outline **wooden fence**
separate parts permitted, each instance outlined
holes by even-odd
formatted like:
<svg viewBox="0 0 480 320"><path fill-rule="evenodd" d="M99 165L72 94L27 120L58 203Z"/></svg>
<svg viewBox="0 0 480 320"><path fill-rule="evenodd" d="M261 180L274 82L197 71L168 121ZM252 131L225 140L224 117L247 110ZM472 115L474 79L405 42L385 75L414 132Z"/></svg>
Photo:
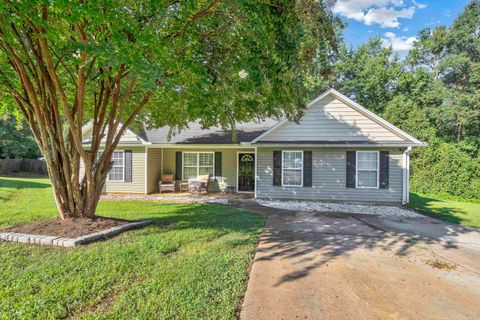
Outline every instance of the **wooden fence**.
<svg viewBox="0 0 480 320"><path fill-rule="evenodd" d="M45 161L41 160L33 159L0 159L0 173L5 175L17 173L28 173L42 175L48 175Z"/></svg>

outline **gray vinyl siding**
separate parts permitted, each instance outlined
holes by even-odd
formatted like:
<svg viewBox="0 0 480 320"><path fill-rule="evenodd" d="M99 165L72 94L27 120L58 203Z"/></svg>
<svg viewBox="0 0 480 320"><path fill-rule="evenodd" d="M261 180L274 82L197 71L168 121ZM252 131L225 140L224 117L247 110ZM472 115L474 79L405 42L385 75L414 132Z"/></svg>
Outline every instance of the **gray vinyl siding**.
<svg viewBox="0 0 480 320"><path fill-rule="evenodd" d="M147 151L147 193L151 193L158 192L159 188L158 187L158 183L161 178L161 174L162 148L148 148Z"/></svg>
<svg viewBox="0 0 480 320"><path fill-rule="evenodd" d="M260 140L263 141L292 141L296 142L317 140L315 141L385 141L400 142L405 140L341 101L331 96L328 96L308 108L305 112L298 124L293 122L287 122Z"/></svg>
<svg viewBox="0 0 480 320"><path fill-rule="evenodd" d="M337 201L356 202L370 202L401 203L402 199L402 179L403 175L402 166L402 158L403 150L390 148L382 148L382 150L389 151L389 189L374 189L346 188L346 151L356 149L343 149L303 148L306 150L312 150L312 187L293 187L273 186L273 150L280 150L280 148L258 148L257 150L257 198L276 199L309 200ZM301 148L282 148L285 150L301 150ZM371 150L379 150L381 149L368 149Z"/></svg>
<svg viewBox="0 0 480 320"><path fill-rule="evenodd" d="M213 148L212 149L202 148L167 148L163 149L164 173L166 172L175 174L175 153L178 151L211 152L215 152L219 151L222 152L222 177L217 181L212 181L209 186L209 191L216 192L225 190L226 186L232 186L237 188L237 152L254 152L254 149L220 148Z"/></svg>
<svg viewBox="0 0 480 320"><path fill-rule="evenodd" d="M105 191L108 193L145 193L145 147L117 147L116 150L132 150L132 182L106 181L106 187ZM80 165L80 177L83 177L84 167L82 162Z"/></svg>

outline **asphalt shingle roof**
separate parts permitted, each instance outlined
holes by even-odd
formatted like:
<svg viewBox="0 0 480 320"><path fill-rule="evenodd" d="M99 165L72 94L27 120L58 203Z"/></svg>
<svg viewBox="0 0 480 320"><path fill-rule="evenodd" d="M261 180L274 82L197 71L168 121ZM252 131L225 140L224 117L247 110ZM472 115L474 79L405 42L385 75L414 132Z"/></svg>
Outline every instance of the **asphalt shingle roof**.
<svg viewBox="0 0 480 320"><path fill-rule="evenodd" d="M171 136L170 140L168 139L170 130L168 126L156 129L146 130L139 135L143 138L147 138L145 140L154 144L227 144L232 143L231 133L225 131L220 127L211 127L203 130L200 122L192 122L188 124L188 128L181 131ZM246 142L250 142L251 141L276 124L278 120L268 118L263 121L257 122L245 122L237 124L237 143Z"/></svg>

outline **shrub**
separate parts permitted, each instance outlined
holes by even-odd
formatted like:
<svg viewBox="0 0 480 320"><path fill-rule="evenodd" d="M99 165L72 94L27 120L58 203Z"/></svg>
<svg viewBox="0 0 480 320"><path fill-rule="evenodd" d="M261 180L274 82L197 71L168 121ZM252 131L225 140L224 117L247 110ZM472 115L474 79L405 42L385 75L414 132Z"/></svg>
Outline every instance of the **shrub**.
<svg viewBox="0 0 480 320"><path fill-rule="evenodd" d="M411 166L412 170L411 189L416 192L431 194L444 194L469 198L480 198L480 160L477 155L472 155L457 144L449 143L441 141L433 141L428 147L416 149L412 154L412 161Z"/></svg>

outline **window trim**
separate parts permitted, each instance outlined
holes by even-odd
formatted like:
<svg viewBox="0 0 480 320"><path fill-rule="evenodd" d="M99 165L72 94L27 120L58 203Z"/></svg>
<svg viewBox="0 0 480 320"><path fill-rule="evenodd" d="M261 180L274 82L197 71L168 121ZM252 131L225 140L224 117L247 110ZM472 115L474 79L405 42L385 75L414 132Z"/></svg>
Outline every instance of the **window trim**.
<svg viewBox="0 0 480 320"><path fill-rule="evenodd" d="M110 177L110 170L107 175L107 180L108 182L119 183L125 182L125 150L114 150L112 153L112 159L113 157L114 152L120 152L122 153L123 163L121 166L117 165L118 166L112 165L112 169L115 167L122 167L122 180L111 180ZM103 149L102 152L103 154Z"/></svg>
<svg viewBox="0 0 480 320"><path fill-rule="evenodd" d="M303 187L304 183L303 179L304 173L304 150L282 150L282 157L281 176L281 186L284 187ZM284 155L285 153L289 153L292 152L296 152L296 153L300 152L301 154L302 164L300 169L299 169L301 173L301 183L298 185L290 185L284 184L284 163L285 163L284 159ZM289 168L286 170L299 170L297 169L293 169Z"/></svg>
<svg viewBox="0 0 480 320"><path fill-rule="evenodd" d="M197 162L196 166L197 170L197 177L199 174L200 167L211 167L209 166L200 166L200 162L199 164L200 159L199 154L212 154L213 162L212 166L213 170L212 176L213 175L214 177L215 173L215 152L213 151L183 151L182 154L182 181L186 181L184 176L185 160L185 154L197 154ZM188 166L192 168L194 167L192 166Z"/></svg>
<svg viewBox="0 0 480 320"><path fill-rule="evenodd" d="M356 151L356 157L355 162L356 160L355 167L355 184L356 188L363 189L379 189L380 171L380 152L378 151L373 151L367 150L369 151ZM376 170L365 170L359 169L358 165L359 153L376 153L377 155L377 166ZM376 185L377 186L373 187L359 186L358 173L358 171L362 171L371 172L376 171L377 174Z"/></svg>

